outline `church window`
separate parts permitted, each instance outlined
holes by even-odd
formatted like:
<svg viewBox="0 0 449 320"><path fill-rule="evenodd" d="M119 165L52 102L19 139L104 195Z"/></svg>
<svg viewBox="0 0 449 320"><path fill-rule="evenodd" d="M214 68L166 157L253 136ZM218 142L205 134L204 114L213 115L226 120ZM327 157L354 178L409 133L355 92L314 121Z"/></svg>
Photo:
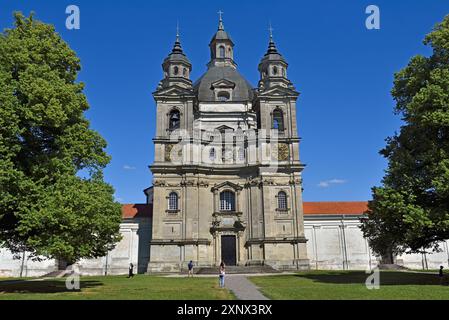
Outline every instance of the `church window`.
<svg viewBox="0 0 449 320"><path fill-rule="evenodd" d="M229 92L225 91L219 91L217 95L218 101L224 102L229 100L230 99L230 95Z"/></svg>
<svg viewBox="0 0 449 320"><path fill-rule="evenodd" d="M209 153L209 157L211 161L214 161L216 158L216 153L215 148L212 148Z"/></svg>
<svg viewBox="0 0 449 320"><path fill-rule="evenodd" d="M175 130L180 128L180 113L179 111L175 109L170 112L169 119L169 129L171 130Z"/></svg>
<svg viewBox="0 0 449 320"><path fill-rule="evenodd" d="M244 161L245 159L245 155L244 150L245 149L241 148L238 151L238 158L240 161Z"/></svg>
<svg viewBox="0 0 449 320"><path fill-rule="evenodd" d="M284 119L282 110L279 109L275 109L273 113L273 124L272 128L280 131L284 131Z"/></svg>
<svg viewBox="0 0 449 320"><path fill-rule="evenodd" d="M171 192L169 195L169 203L168 210L173 211L177 211L179 207L178 206L178 194L175 192Z"/></svg>
<svg viewBox="0 0 449 320"><path fill-rule="evenodd" d="M282 191L278 193L278 209L283 211L287 210L287 194L283 191Z"/></svg>
<svg viewBox="0 0 449 320"><path fill-rule="evenodd" d="M179 71L179 69L176 65L174 68L174 75L178 75Z"/></svg>
<svg viewBox="0 0 449 320"><path fill-rule="evenodd" d="M219 58L225 58L225 48L224 46L220 46L219 49Z"/></svg>
<svg viewBox="0 0 449 320"><path fill-rule="evenodd" d="M275 66L273 66L272 71L273 75L277 75L278 73L278 68Z"/></svg>
<svg viewBox="0 0 449 320"><path fill-rule="evenodd" d="M224 191L220 193L220 210L223 211L235 211L235 194L231 191Z"/></svg>

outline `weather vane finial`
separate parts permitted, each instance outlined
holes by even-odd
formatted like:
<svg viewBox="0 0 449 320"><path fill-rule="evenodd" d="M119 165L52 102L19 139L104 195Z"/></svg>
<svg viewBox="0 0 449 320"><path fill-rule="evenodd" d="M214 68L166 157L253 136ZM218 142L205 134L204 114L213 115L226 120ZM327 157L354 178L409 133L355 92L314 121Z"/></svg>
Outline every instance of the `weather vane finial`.
<svg viewBox="0 0 449 320"><path fill-rule="evenodd" d="M224 12L221 10L218 11L219 17L219 23L218 30L224 30L224 28L222 16Z"/></svg>
<svg viewBox="0 0 449 320"><path fill-rule="evenodd" d="M179 20L177 20L176 31L176 41L179 42L179 36L180 38L179 29Z"/></svg>
<svg viewBox="0 0 449 320"><path fill-rule="evenodd" d="M273 33L274 29L272 28L271 21L269 21L269 29L268 27L270 37L270 41L272 41L273 37Z"/></svg>

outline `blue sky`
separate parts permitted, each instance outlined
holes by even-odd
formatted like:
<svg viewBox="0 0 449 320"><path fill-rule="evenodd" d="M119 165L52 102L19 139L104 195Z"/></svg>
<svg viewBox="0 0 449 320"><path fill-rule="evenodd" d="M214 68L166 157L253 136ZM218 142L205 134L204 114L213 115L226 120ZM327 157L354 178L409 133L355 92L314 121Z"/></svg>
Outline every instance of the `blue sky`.
<svg viewBox="0 0 449 320"><path fill-rule="evenodd" d="M108 153L112 155L112 161L105 171L107 181L115 187L117 199L124 203L145 202L142 190L151 184L151 174L148 167L153 161L153 139L155 128L155 104L151 94L162 77L161 63L170 51L174 42L177 19L180 25L182 45L193 65L192 80L196 79L205 71L209 56L208 44L217 27L218 9L224 11L224 22L235 43L235 59L242 74L255 86L258 80L257 66L268 46L268 21L272 23L277 47L289 63L289 77L301 93L298 103L298 124L301 138L301 159L307 166L304 172L304 200L309 201L366 200L370 198L372 186L380 184L386 162L377 152L385 145L384 139L399 129L401 119L392 113L394 102L390 95L394 73L404 67L413 55L431 53L422 43L423 38L449 11L448 2L443 0L417 1L404 0L386 1L280 1L181 1L31 0L2 0L0 6L0 28L10 27L12 23L12 11L19 10L27 14L34 10L38 19L55 25L56 29L81 58L82 66L79 80L85 82L87 95L91 108L87 114L92 126L108 141ZM66 30L66 6L76 4L81 10L81 30ZM370 3L380 7L380 30L369 30L365 28L366 8Z"/></svg>

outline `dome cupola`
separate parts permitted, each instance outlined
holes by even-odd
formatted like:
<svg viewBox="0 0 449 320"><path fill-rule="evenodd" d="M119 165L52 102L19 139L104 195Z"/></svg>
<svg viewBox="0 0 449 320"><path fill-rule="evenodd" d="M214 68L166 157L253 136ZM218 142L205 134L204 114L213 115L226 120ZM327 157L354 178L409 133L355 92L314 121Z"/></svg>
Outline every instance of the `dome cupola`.
<svg viewBox="0 0 449 320"><path fill-rule="evenodd" d="M234 44L229 34L225 31L222 16L223 12L219 10L219 21L218 28L217 32L213 36L209 45L211 53L211 64L220 64L231 65L235 67L233 60L233 52Z"/></svg>

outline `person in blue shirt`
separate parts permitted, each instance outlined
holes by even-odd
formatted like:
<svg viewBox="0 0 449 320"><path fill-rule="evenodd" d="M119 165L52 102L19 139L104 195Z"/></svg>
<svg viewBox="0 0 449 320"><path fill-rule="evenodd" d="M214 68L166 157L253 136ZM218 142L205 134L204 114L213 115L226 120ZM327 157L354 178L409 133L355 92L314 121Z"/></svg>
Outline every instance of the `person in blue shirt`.
<svg viewBox="0 0 449 320"><path fill-rule="evenodd" d="M189 276L193 277L193 269L194 265L191 259L190 262L188 264L188 277L191 277Z"/></svg>

